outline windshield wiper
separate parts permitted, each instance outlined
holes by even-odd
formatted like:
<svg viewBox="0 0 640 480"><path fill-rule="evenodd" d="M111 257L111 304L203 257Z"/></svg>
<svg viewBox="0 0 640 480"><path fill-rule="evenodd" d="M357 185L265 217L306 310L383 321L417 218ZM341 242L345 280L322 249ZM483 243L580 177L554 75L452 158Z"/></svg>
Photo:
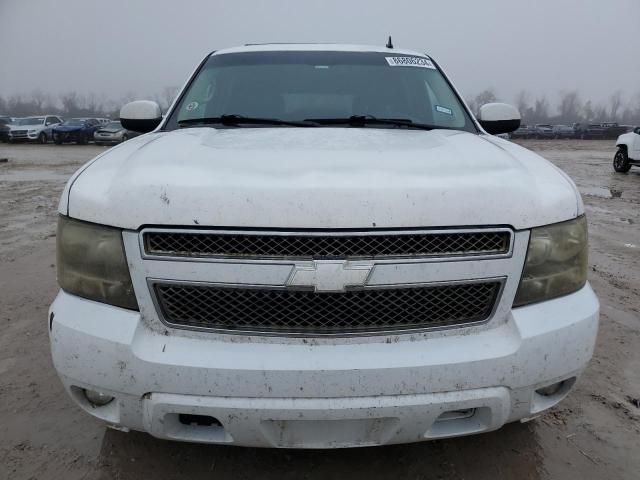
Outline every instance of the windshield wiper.
<svg viewBox="0 0 640 480"><path fill-rule="evenodd" d="M265 125L275 125L299 127L315 127L320 126L316 123L311 121L290 121L274 118L268 118L252 117L235 114L227 114L217 117L194 118L178 121L178 125L182 127L215 124L221 124L227 126L238 126L242 124Z"/></svg>
<svg viewBox="0 0 640 480"><path fill-rule="evenodd" d="M323 125L348 125L356 127L364 127L368 125L391 125L399 127L413 128L425 130L442 129L450 129L449 127L413 122L412 120L399 118L380 118L370 115L353 115L349 117L339 118L322 118L304 119L308 121Z"/></svg>

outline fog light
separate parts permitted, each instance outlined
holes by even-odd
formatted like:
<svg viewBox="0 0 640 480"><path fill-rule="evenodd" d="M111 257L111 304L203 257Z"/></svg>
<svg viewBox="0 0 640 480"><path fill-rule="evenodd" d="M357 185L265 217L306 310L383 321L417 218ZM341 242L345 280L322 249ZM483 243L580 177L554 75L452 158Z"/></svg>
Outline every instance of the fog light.
<svg viewBox="0 0 640 480"><path fill-rule="evenodd" d="M565 385L566 381L561 381L545 387L536 390L536 393L543 396L552 396L556 394L562 390Z"/></svg>
<svg viewBox="0 0 640 480"><path fill-rule="evenodd" d="M104 406L108 404L115 399L113 397L100 392L85 389L83 391L85 397L92 405L97 407Z"/></svg>

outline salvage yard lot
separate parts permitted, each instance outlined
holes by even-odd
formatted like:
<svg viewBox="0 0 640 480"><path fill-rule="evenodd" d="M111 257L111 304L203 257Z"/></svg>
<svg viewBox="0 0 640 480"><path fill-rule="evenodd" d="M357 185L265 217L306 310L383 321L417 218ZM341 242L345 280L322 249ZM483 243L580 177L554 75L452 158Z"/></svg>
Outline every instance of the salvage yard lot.
<svg viewBox="0 0 640 480"><path fill-rule="evenodd" d="M141 433L127 434L107 429L74 406L65 394L51 364L46 325L46 311L56 292L55 271L55 226L57 202L66 180L80 165L105 149L98 146L0 145L0 159L9 158L0 167L0 322L3 332L0 338L0 479L41 479L240 478L344 478L353 479L402 478L492 479L501 478L536 479L541 478L636 479L640 470L640 457L637 453L640 429L640 169L633 168L627 175L613 173L611 162L615 149L615 141L520 141L547 158L572 177L583 195L590 226L590 280L601 301L601 327L594 359L567 401L529 424L514 424L484 435L410 445L335 451L276 451L163 442Z"/></svg>

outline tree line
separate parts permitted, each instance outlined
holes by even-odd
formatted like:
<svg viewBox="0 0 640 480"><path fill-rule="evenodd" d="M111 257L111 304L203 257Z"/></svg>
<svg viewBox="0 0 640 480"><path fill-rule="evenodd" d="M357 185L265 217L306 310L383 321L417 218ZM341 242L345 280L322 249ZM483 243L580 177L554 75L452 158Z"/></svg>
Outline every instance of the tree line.
<svg viewBox="0 0 640 480"><path fill-rule="evenodd" d="M594 102L588 99L583 101L578 91L562 91L558 96L558 103L552 104L546 96L535 97L525 90L521 90L516 96L513 103L521 113L523 124L553 124L592 123L617 122L621 125L640 125L640 91L634 96L628 98L619 90L612 93L609 97L607 102ZM502 101L495 93L493 89L487 89L466 100L471 109L475 112L484 104L498 101Z"/></svg>
<svg viewBox="0 0 640 480"><path fill-rule="evenodd" d="M611 94L607 102L596 102L582 99L578 91L566 91L560 92L557 103L552 104L546 96L536 97L524 90L519 92L512 102L520 111L524 124L548 123L557 124L616 122L623 125L640 125L640 91L634 97L625 97L621 91L616 91ZM165 113L177 93L178 88L171 86L145 97L130 93L116 99L94 93L84 95L73 92L54 95L36 89L28 94L14 94L6 97L0 96L0 115L19 117L44 114L56 114L66 117L97 117L118 118L120 106L137 98L147 98L156 101ZM475 113L481 105L497 101L510 101L500 98L493 89L489 88L465 100Z"/></svg>
<svg viewBox="0 0 640 480"><path fill-rule="evenodd" d="M119 118L119 111L122 105L137 99L144 98L156 101L165 113L178 92L178 87L165 87L160 91L150 95L139 96L134 93L128 93L116 99L94 93L83 95L76 92L70 92L54 95L39 90L35 90L28 94L15 94L4 97L0 94L0 115L6 115L14 117L23 117L46 114L56 114L66 118L77 117L94 117Z"/></svg>

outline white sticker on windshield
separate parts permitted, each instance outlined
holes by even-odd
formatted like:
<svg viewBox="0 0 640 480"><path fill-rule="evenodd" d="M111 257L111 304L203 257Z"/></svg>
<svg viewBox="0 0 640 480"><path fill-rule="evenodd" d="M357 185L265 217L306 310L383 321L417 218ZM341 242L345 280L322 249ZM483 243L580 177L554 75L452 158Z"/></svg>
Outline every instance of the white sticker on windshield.
<svg viewBox="0 0 640 480"><path fill-rule="evenodd" d="M417 67L421 68L436 69L435 65L433 63L430 59L421 57L407 56L401 57L385 57L387 62L391 66Z"/></svg>
<svg viewBox="0 0 640 480"><path fill-rule="evenodd" d="M442 106L436 105L435 108L437 112L449 115L453 115L453 111L450 109Z"/></svg>
<svg viewBox="0 0 640 480"><path fill-rule="evenodd" d="M199 102L193 101L186 106L186 110L188 111L192 111L198 108L199 104L197 103Z"/></svg>

